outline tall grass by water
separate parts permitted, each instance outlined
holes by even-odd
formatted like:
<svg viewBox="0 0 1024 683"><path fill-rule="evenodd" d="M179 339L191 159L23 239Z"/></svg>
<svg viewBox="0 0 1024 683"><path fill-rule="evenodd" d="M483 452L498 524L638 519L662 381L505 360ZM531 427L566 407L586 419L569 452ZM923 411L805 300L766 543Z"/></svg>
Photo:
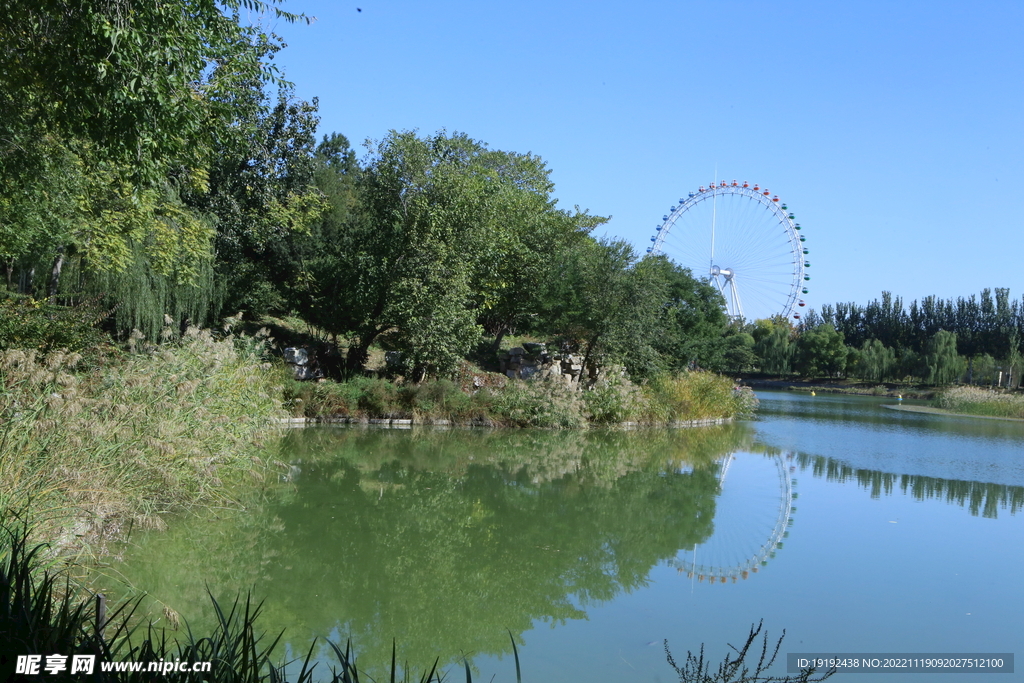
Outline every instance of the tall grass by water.
<svg viewBox="0 0 1024 683"><path fill-rule="evenodd" d="M265 464L256 455L263 431L280 412L282 374L261 359L261 341L214 337L210 332L190 329L179 339L126 352L110 350L85 364L79 354L55 351L44 356L32 350L0 351L0 509L25 509L29 504L41 536L59 543L102 526L134 523L161 526L159 513L198 504L217 505L231 503L229 482L260 473Z"/></svg>
<svg viewBox="0 0 1024 683"><path fill-rule="evenodd" d="M974 387L965 386L947 390L938 395L933 403L936 407L960 413L984 416L1024 419L1024 395L1003 393Z"/></svg>
<svg viewBox="0 0 1024 683"><path fill-rule="evenodd" d="M396 383L384 379L357 378L344 383L291 383L286 392L289 404L295 414L311 417L344 417L357 419L396 418L424 422L444 421L516 427L567 428L628 422L652 425L746 416L756 410L757 400L750 390L735 389L730 379L708 372L691 372L673 376L666 376L644 384L637 384L618 376L603 378L584 388L578 388L556 379L537 379L507 382L502 386L465 387L445 379L419 383Z"/></svg>

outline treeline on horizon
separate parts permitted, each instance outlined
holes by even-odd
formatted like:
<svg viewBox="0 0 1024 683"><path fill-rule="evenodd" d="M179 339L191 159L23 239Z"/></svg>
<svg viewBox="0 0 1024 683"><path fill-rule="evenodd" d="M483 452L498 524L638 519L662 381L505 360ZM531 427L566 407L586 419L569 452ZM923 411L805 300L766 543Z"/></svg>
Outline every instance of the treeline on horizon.
<svg viewBox="0 0 1024 683"><path fill-rule="evenodd" d="M1018 386L1024 364L1024 300L1011 300L1009 288L984 289L979 295L949 299L929 296L905 306L901 298L888 292L865 305L850 302L822 306L820 313L812 310L803 319L799 328L785 334L775 329L779 321L759 321L753 329L760 370L777 374L793 372L809 375L847 376L878 382L907 380L936 385L958 383Z"/></svg>
<svg viewBox="0 0 1024 683"><path fill-rule="evenodd" d="M499 348L506 334L545 339L582 355L586 364L619 363L638 380L697 366L717 371L846 375L879 381L913 378L929 383L953 382L963 356L979 369L1017 362L1021 347L1021 305L1004 290L957 302L927 299L907 310L889 295L866 306L838 304L806 316L798 328L784 318L743 324L728 319L718 290L664 257L642 257L624 240L594 236L607 218L556 206L549 170L537 155L495 150L463 133L393 131L358 156L342 134L319 134L317 101L301 101L273 67L281 39L239 19L242 10L257 10L291 22L305 19L258 0L225 0L218 5L187 0L128 6L127 0L82 4L72 13L60 4L13 0L0 6L0 249L5 282L0 300L0 348L87 348L109 335L124 340L137 332L155 342L190 325L216 326L223 317L241 312L250 320L294 314L346 348L347 375L364 370L372 346L400 352L406 377L450 376L473 350Z"/></svg>

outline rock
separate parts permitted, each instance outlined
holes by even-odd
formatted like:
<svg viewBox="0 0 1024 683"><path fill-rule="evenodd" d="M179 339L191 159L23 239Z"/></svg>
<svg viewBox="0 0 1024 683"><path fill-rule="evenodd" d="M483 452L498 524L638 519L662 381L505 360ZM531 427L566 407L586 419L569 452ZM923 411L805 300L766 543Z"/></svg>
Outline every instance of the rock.
<svg viewBox="0 0 1024 683"><path fill-rule="evenodd" d="M297 380L303 381L315 379L321 376L313 370L310 366L306 365L293 364L292 367L294 378Z"/></svg>
<svg viewBox="0 0 1024 683"><path fill-rule="evenodd" d="M308 364L310 360L310 355L307 349L298 347L289 347L284 349L283 356L286 363L294 365L303 366Z"/></svg>

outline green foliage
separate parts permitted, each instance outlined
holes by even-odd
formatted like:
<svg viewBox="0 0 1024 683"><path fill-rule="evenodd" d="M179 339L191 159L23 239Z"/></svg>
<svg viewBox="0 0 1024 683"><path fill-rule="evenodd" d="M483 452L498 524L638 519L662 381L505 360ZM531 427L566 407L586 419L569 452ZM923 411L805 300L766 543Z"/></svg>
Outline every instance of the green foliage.
<svg viewBox="0 0 1024 683"><path fill-rule="evenodd" d="M604 375L591 387L583 392L583 398L589 421L598 424L617 424L625 422L637 422L645 419L651 412L647 395L638 387L624 377L613 367L605 369Z"/></svg>
<svg viewBox="0 0 1024 683"><path fill-rule="evenodd" d="M894 350L885 346L882 342L876 339L864 341L854 363L850 364L850 374L865 380L877 382L889 381L895 379L898 367L896 355Z"/></svg>
<svg viewBox="0 0 1024 683"><path fill-rule="evenodd" d="M757 363L758 359L754 349L755 343L753 336L745 332L737 331L724 337L723 363L726 369L733 373L741 373L747 371Z"/></svg>
<svg viewBox="0 0 1024 683"><path fill-rule="evenodd" d="M45 354L58 349L81 351L101 343L105 336L96 326L108 314L94 303L82 304L75 307L66 307L32 299L28 297L14 297L0 300L0 351L12 349L30 349Z"/></svg>
<svg viewBox="0 0 1024 683"><path fill-rule="evenodd" d="M762 372L775 375L783 375L791 373L796 346L793 342L794 331L786 319L772 319L770 320L760 320L755 323L755 330L753 335L755 340L754 353L758 359L758 363Z"/></svg>
<svg viewBox="0 0 1024 683"><path fill-rule="evenodd" d="M187 204L202 214L217 217L216 249L218 257L217 272L225 290L225 306L228 311L244 311L251 317L287 311L291 289L301 280L303 251L299 245L330 205L315 184L317 102L295 101L292 90L282 86L275 101L267 95L259 82L249 82L233 101L229 119L215 137L207 185L186 195ZM265 45L262 49L272 54L275 48Z"/></svg>
<svg viewBox="0 0 1024 683"><path fill-rule="evenodd" d="M682 372L692 366L715 369L723 367L722 354L724 350L723 336L728 326L722 295L709 283L695 279L690 271L671 262L663 256L644 259L648 266L659 273L666 283L666 299L660 310L660 319L656 330L652 335L652 344L660 355L660 362L670 372Z"/></svg>
<svg viewBox="0 0 1024 683"><path fill-rule="evenodd" d="M655 374L660 368L658 353L653 346L667 294L664 262L651 259L638 260L632 246L621 240L587 241L569 255L558 277L548 283L550 289L546 296L550 309L545 315L549 325L570 340L572 346L581 349L584 365L618 363L624 365L631 376L643 377Z"/></svg>
<svg viewBox="0 0 1024 683"><path fill-rule="evenodd" d="M337 235L324 254L310 262L304 291L311 302L332 301L329 316L319 315L317 323L332 333L354 335L348 360L352 370L364 365L370 344L387 331L389 346L402 352L418 380L426 374L451 375L480 333L475 314L467 305L474 295L472 284L482 255L490 253L492 237L502 232L510 200L515 205L524 165L536 168L536 164L501 151L494 151L464 135L440 133L423 139L411 132L393 132L375 147L372 158L359 176L360 202L358 214L340 226L331 223ZM341 163L338 170L343 176L349 172Z"/></svg>
<svg viewBox="0 0 1024 683"><path fill-rule="evenodd" d="M957 354L956 334L941 329L929 340L919 360L920 368L917 374L921 377L924 383L933 385L950 384L959 380L966 369L966 361Z"/></svg>
<svg viewBox="0 0 1024 683"><path fill-rule="evenodd" d="M282 102L274 109L264 103L263 86L276 77L270 62L279 42L229 13L240 8L270 10L290 22L300 18L259 0L232 0L219 4L179 0L142 7L120 0L69 5L65 0L15 1L0 7L0 147L0 256L7 268L9 290L16 271L19 291L38 296L80 296L83 291L118 296L115 323L125 333L132 326L152 331L165 314L182 314L176 321L197 323L217 313L217 298L211 279L216 224L223 235L218 248L227 273L247 272L226 247L241 235L267 239L289 230L299 230L320 211L320 198L299 170L304 128L315 129L315 106ZM76 269L73 285L63 287L62 268L69 262ZM239 227L238 215L248 217L249 225Z"/></svg>
<svg viewBox="0 0 1024 683"><path fill-rule="evenodd" d="M732 383L728 378L709 372L695 371L672 377L666 376L657 378L647 386L653 397L651 403L655 410L665 411L667 421L681 421L711 419L736 416L749 408L749 397L739 401Z"/></svg>
<svg viewBox="0 0 1024 683"><path fill-rule="evenodd" d="M812 329L803 331L797 341L796 367L802 376L817 376L823 373L827 374L830 378L842 373L846 369L847 350L843 339L843 335L827 324L823 323Z"/></svg>
<svg viewBox="0 0 1024 683"><path fill-rule="evenodd" d="M26 137L25 127L55 133L64 139L79 138L94 144L106 160L134 165L133 175L155 181L169 164L201 165L206 150L194 143L205 136L207 126L231 98L231 84L204 79L211 66L229 64L247 79L265 80L275 76L271 65L251 50L251 43L261 38L258 28L244 27L229 13L239 9L272 8L276 2L229 0L224 3L196 3L185 0L139 5L125 1L69 3L64 0L11 0L0 7L0 103L5 115L4 144ZM292 21L301 17L279 11L277 15Z"/></svg>
<svg viewBox="0 0 1024 683"><path fill-rule="evenodd" d="M559 380L537 380L524 382L512 382L494 396L491 409L497 419L507 424L520 427L563 428L578 428L586 425L586 406L580 393L574 388Z"/></svg>
<svg viewBox="0 0 1024 683"><path fill-rule="evenodd" d="M955 334L958 354L972 359L985 354L1008 363L1023 352L1021 341L1024 337L1024 306L1021 301L1011 301L1009 288L984 289L979 295L944 300L931 295L905 306L899 298L885 291L880 299L863 306L853 303L822 307L822 320L843 334L847 343L859 349L869 340L877 340L895 352L903 367L899 372L902 377L930 373L928 367L917 364L922 354L929 354L927 347L939 332Z"/></svg>

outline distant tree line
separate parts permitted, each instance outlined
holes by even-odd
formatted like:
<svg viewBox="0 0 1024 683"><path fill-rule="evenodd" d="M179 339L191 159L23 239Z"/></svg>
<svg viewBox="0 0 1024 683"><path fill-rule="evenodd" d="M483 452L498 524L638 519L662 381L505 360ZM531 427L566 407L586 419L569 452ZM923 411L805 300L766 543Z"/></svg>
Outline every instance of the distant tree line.
<svg viewBox="0 0 1024 683"><path fill-rule="evenodd" d="M1024 363L1024 301L1011 300L1009 289L998 288L953 300L930 296L905 306L900 298L888 292L868 304L844 303L823 306L820 313L811 310L796 328L784 320L757 321L752 327L754 357L749 364L766 373L839 376L879 382L909 380L935 385L959 382L978 384L1018 384Z"/></svg>

